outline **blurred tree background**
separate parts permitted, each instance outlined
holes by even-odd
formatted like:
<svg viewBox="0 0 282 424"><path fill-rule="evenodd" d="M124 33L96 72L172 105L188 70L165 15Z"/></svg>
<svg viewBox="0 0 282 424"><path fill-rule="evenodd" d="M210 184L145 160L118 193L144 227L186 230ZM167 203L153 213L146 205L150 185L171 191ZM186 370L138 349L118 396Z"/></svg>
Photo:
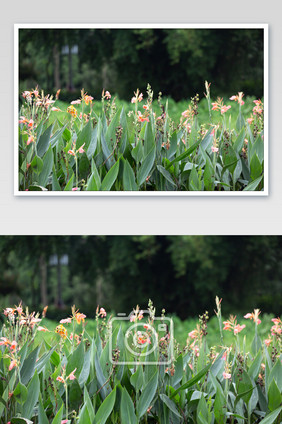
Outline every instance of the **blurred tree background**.
<svg viewBox="0 0 282 424"><path fill-rule="evenodd" d="M129 313L136 304L145 308L150 297L159 311L164 307L168 313L174 313L183 319L198 315L206 310L213 314L215 296L223 297L225 313L245 313L258 306L262 311L281 315L282 299L282 236L183 236L0 236L0 300L1 308L10 306L22 300L24 304L36 309L49 304L48 317L57 319L64 316L73 303L90 317L94 317L97 304L109 310Z"/></svg>
<svg viewBox="0 0 282 424"><path fill-rule="evenodd" d="M69 101L79 96L81 87L85 89L88 93L99 99L103 88L117 94L120 98L129 101L137 87L144 91L149 82L155 93L162 92L164 96L170 96L176 101L203 93L205 80L212 83L212 95L229 96L240 91L258 98L263 97L263 29L186 29L182 28L172 29L61 29L19 29L19 79L21 91L33 88L37 85L47 93L62 89L60 96L61 100Z"/></svg>

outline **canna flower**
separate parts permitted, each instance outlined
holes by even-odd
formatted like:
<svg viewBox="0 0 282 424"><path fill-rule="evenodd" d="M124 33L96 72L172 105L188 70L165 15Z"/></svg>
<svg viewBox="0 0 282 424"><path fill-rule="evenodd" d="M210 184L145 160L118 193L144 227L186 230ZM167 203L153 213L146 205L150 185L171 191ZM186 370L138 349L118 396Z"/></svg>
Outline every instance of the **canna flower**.
<svg viewBox="0 0 282 424"><path fill-rule="evenodd" d="M61 421L61 424L67 424L69 420L67 419L65 419Z"/></svg>
<svg viewBox="0 0 282 424"><path fill-rule="evenodd" d="M81 100L79 99L73 101L72 100L71 105L77 104L81 104Z"/></svg>
<svg viewBox="0 0 282 424"><path fill-rule="evenodd" d="M72 117L76 118L77 116L77 111L73 105L72 105L68 107L67 110L68 113L71 114Z"/></svg>
<svg viewBox="0 0 282 424"><path fill-rule="evenodd" d="M67 378L67 379L71 380L75 380L76 378L74 375L74 374L77 369L76 367L69 375Z"/></svg>
<svg viewBox="0 0 282 424"><path fill-rule="evenodd" d="M78 150L78 152L82 154L83 153L85 153L85 150L83 148L85 144L85 142Z"/></svg>
<svg viewBox="0 0 282 424"><path fill-rule="evenodd" d="M272 339L268 338L270 339L265 339L264 342L267 347L270 347L268 346L272 343Z"/></svg>
<svg viewBox="0 0 282 424"><path fill-rule="evenodd" d="M6 316L10 316L8 315L13 316L15 313L15 309L11 308L8 308L4 309L4 315Z"/></svg>
<svg viewBox="0 0 282 424"><path fill-rule="evenodd" d="M72 318L68 317L70 318L62 319L61 318L60 323L63 324L71 323L72 322Z"/></svg>
<svg viewBox="0 0 282 424"><path fill-rule="evenodd" d="M254 119L252 116L251 118L247 118L247 121L250 126L254 120Z"/></svg>
<svg viewBox="0 0 282 424"><path fill-rule="evenodd" d="M230 315L230 319L226 321L223 322L224 326L223 330L232 331L233 331L234 335L236 335L240 332L245 328L245 325L241 325L237 324L236 317L237 316L234 316Z"/></svg>
<svg viewBox="0 0 282 424"><path fill-rule="evenodd" d="M86 105L88 105L88 104L93 102L91 101L95 99L93 97L88 95L84 95L83 99Z"/></svg>
<svg viewBox="0 0 282 424"><path fill-rule="evenodd" d="M258 317L260 313L261 313L259 309L254 309L254 312L252 313L247 313L245 316L244 314L244 318L254 320L254 321L257 325L261 323L261 321Z"/></svg>
<svg viewBox="0 0 282 424"><path fill-rule="evenodd" d="M31 118L28 123L28 127L31 128L33 127L34 123L34 122Z"/></svg>
<svg viewBox="0 0 282 424"><path fill-rule="evenodd" d="M78 191L80 189L78 187L74 187L73 186L72 191Z"/></svg>
<svg viewBox="0 0 282 424"><path fill-rule="evenodd" d="M28 122L28 119L23 116L21 116L19 120L19 124L23 123L24 124L28 124L29 120Z"/></svg>
<svg viewBox="0 0 282 424"><path fill-rule="evenodd" d="M80 323L85 321L86 315L82 313L78 312L77 313L76 311L75 315L74 319L75 318L77 323L80 324Z"/></svg>
<svg viewBox="0 0 282 424"><path fill-rule="evenodd" d="M27 141L27 145L32 144L30 143L34 142L34 137L31 135L30 135Z"/></svg>
<svg viewBox="0 0 282 424"><path fill-rule="evenodd" d="M134 92L135 96L136 97L132 97L131 102L131 103L135 103L140 102L143 100L143 95L141 92L139 95L139 90L138 88L136 92Z"/></svg>
<svg viewBox="0 0 282 424"><path fill-rule="evenodd" d="M63 377L61 376L59 376L55 379L58 381L62 383L64 383L65 382Z"/></svg>
<svg viewBox="0 0 282 424"><path fill-rule="evenodd" d="M138 122L142 122L146 121L149 122L149 120L148 116L142 115L140 111L138 111Z"/></svg>
<svg viewBox="0 0 282 424"><path fill-rule="evenodd" d="M1 337L0 345L9 346L11 344L9 340L5 337Z"/></svg>
<svg viewBox="0 0 282 424"><path fill-rule="evenodd" d="M102 317L106 317L107 314L104 308L100 308L99 316L100 314L101 316Z"/></svg>
<svg viewBox="0 0 282 424"><path fill-rule="evenodd" d="M111 97L111 95L109 91L106 91L105 93L105 97L106 99L110 99Z"/></svg>
<svg viewBox="0 0 282 424"><path fill-rule="evenodd" d="M13 359L10 364L9 366L9 370L10 372L13 368L18 366L18 365L17 361Z"/></svg>
<svg viewBox="0 0 282 424"><path fill-rule="evenodd" d="M211 149L211 150L213 153L217 153L219 150L216 146L212 146Z"/></svg>
<svg viewBox="0 0 282 424"><path fill-rule="evenodd" d="M66 339L67 335L67 332L66 328L62 325L58 325L55 330L55 332L61 336L61 338Z"/></svg>
<svg viewBox="0 0 282 424"><path fill-rule="evenodd" d="M238 95L234 95L230 97L231 102L232 101L236 101L240 104L243 105L244 103L244 101L242 99L244 95L244 93L243 92L239 92Z"/></svg>
<svg viewBox="0 0 282 424"><path fill-rule="evenodd" d="M231 374L227 372L223 372L223 378L226 379L231 379Z"/></svg>
<svg viewBox="0 0 282 424"><path fill-rule="evenodd" d="M75 156L75 154L74 150L70 149L69 151L68 149L68 154L73 155L71 156Z"/></svg>
<svg viewBox="0 0 282 424"><path fill-rule="evenodd" d="M223 114L227 112L231 107L230 105L226 106L227 105L223 105L221 108L221 114Z"/></svg>
<svg viewBox="0 0 282 424"><path fill-rule="evenodd" d="M188 333L188 336L193 339L197 338L198 336L198 332L196 329Z"/></svg>
<svg viewBox="0 0 282 424"><path fill-rule="evenodd" d="M38 330L37 328L38 331L46 332L50 332L51 331L46 328L47 327L38 326Z"/></svg>
<svg viewBox="0 0 282 424"><path fill-rule="evenodd" d="M234 328L234 334L238 334L240 332L246 327L245 325L241 325L237 324Z"/></svg>
<svg viewBox="0 0 282 424"><path fill-rule="evenodd" d="M62 112L62 110L56 107L52 107L51 110L52 111Z"/></svg>
<svg viewBox="0 0 282 424"><path fill-rule="evenodd" d="M17 343L15 340L11 342L10 346L10 350L15 350L17 345Z"/></svg>

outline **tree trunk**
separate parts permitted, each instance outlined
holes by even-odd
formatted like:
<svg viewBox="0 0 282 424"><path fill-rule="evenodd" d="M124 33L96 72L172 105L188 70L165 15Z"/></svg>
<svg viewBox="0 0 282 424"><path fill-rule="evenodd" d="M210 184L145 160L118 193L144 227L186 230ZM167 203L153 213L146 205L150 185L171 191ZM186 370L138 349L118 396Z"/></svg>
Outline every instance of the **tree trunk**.
<svg viewBox="0 0 282 424"><path fill-rule="evenodd" d="M58 308L63 308L64 304L62 297L62 285L61 266L61 259L59 255L58 254L57 272L57 299L56 303Z"/></svg>
<svg viewBox="0 0 282 424"><path fill-rule="evenodd" d="M44 253L42 253L39 258L40 279L40 297L41 303L43 306L47 306L48 305L47 288L47 267L46 258Z"/></svg>
<svg viewBox="0 0 282 424"><path fill-rule="evenodd" d="M74 88L73 83L73 77L72 62L72 58L71 45L68 45L68 56L69 74L69 78L68 87L70 91L73 91Z"/></svg>
<svg viewBox="0 0 282 424"><path fill-rule="evenodd" d="M54 79L55 89L57 90L61 88L60 77L60 52L57 44L56 43L53 47L53 52L54 70Z"/></svg>

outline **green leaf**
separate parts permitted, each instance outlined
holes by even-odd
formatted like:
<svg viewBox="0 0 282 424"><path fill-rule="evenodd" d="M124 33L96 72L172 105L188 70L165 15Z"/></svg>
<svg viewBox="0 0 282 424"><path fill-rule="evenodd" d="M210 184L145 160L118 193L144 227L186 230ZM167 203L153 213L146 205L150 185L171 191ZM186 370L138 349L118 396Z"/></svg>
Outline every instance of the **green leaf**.
<svg viewBox="0 0 282 424"><path fill-rule="evenodd" d="M61 191L61 188L57 178L56 171L54 164L53 163L52 178L52 190L55 191Z"/></svg>
<svg viewBox="0 0 282 424"><path fill-rule="evenodd" d="M193 167L190 174L189 179L189 190L192 191L198 191L201 189L199 177L198 173L195 166L193 166Z"/></svg>
<svg viewBox="0 0 282 424"><path fill-rule="evenodd" d="M78 424L92 424L93 421L90 418L90 416L86 402L81 409L79 415L79 417Z"/></svg>
<svg viewBox="0 0 282 424"><path fill-rule="evenodd" d="M86 386L84 386L84 401L86 406L87 404L87 408L91 422L91 424L94 420L95 414L94 408L92 403L88 392Z"/></svg>
<svg viewBox="0 0 282 424"><path fill-rule="evenodd" d="M25 386L19 382L16 387L14 391L13 390L13 395L18 403L23 404L25 403L26 399L27 399L28 393L26 386Z"/></svg>
<svg viewBox="0 0 282 424"><path fill-rule="evenodd" d="M209 364L204 368L187 382L185 383L176 390L175 391L170 397L171 398L175 396L180 391L187 389L191 387L199 381L204 376L205 376L212 364Z"/></svg>
<svg viewBox="0 0 282 424"><path fill-rule="evenodd" d="M49 148L45 154L43 158L43 165L41 173L39 175L39 185L45 187L47 183L49 176L52 170L53 164L53 153L51 145L50 144Z"/></svg>
<svg viewBox="0 0 282 424"><path fill-rule="evenodd" d="M124 190L127 191L137 191L138 189L138 187L136 183L135 178L134 172L128 161L123 159L123 182Z"/></svg>
<svg viewBox="0 0 282 424"><path fill-rule="evenodd" d="M54 418L52 422L52 424L61 424L62 419L63 415L63 407L64 405L62 404L59 410Z"/></svg>
<svg viewBox="0 0 282 424"><path fill-rule="evenodd" d="M93 159L92 160L92 166L91 164L92 169L92 173L88 180L86 190L89 191L96 191L100 190L101 184L101 179L99 174L95 163Z"/></svg>
<svg viewBox="0 0 282 424"><path fill-rule="evenodd" d="M150 379L142 392L137 405L137 411L138 419L139 419L144 415L151 404L156 392L158 383L158 372L156 372Z"/></svg>
<svg viewBox="0 0 282 424"><path fill-rule="evenodd" d="M50 140L53 127L53 124L51 124L44 132L40 137L37 142L37 154L40 158L41 157L45 154L48 149L48 146L51 147L51 145Z"/></svg>
<svg viewBox="0 0 282 424"><path fill-rule="evenodd" d="M142 160L144 154L143 152L143 148L142 143L139 139L135 147L132 149L131 154L137 164Z"/></svg>
<svg viewBox="0 0 282 424"><path fill-rule="evenodd" d="M57 143L59 139L63 134L66 129L66 128L68 124L67 122L63 127L58 130L50 139L50 143L52 147L53 148Z"/></svg>
<svg viewBox="0 0 282 424"><path fill-rule="evenodd" d="M84 348L84 344L80 343L76 349L74 351L68 358L68 360L66 368L66 373L67 377L76 367L76 371L75 375L77 379L79 376L83 366L84 362L84 352L85 354Z"/></svg>
<svg viewBox="0 0 282 424"><path fill-rule="evenodd" d="M20 371L21 383L26 386L29 382L34 373L36 363L38 356L39 351L41 346L37 346L29 355L24 361Z"/></svg>
<svg viewBox="0 0 282 424"><path fill-rule="evenodd" d="M114 183L118 175L119 169L119 160L118 160L107 173L102 182L101 186L101 190L104 191L109 191Z"/></svg>
<svg viewBox="0 0 282 424"><path fill-rule="evenodd" d="M181 419L183 418L179 413L175 404L168 396L164 394L160 394L160 397L161 399L170 410L175 415L179 418Z"/></svg>
<svg viewBox="0 0 282 424"><path fill-rule="evenodd" d="M268 390L268 407L270 411L273 411L280 406L282 399L282 397L279 389L274 379L273 379L270 384Z"/></svg>
<svg viewBox="0 0 282 424"><path fill-rule="evenodd" d="M122 391L121 401L120 408L120 412L121 420L122 424L136 424L137 422L137 418L136 416L133 402L126 389L127 388L123 388Z"/></svg>
<svg viewBox="0 0 282 424"><path fill-rule="evenodd" d="M255 191L258 186L262 180L263 179L263 175L261 176L247 185L243 190L244 191Z"/></svg>
<svg viewBox="0 0 282 424"><path fill-rule="evenodd" d="M144 183L150 172L153 166L155 158L156 153L156 149L154 146L152 149L145 158L142 163L137 173L137 182L139 186L139 187Z"/></svg>
<svg viewBox="0 0 282 424"><path fill-rule="evenodd" d="M40 394L39 399L38 416L38 424L49 424L49 421L45 412L44 407L42 402L42 398Z"/></svg>
<svg viewBox="0 0 282 424"><path fill-rule="evenodd" d="M234 150L238 153L240 153L243 147L245 138L245 130L243 127L242 129L235 141L233 145Z"/></svg>
<svg viewBox="0 0 282 424"><path fill-rule="evenodd" d="M91 133L91 137L87 151L87 156L89 160L92 158L95 153L97 145L98 139L98 125L96 125L94 129L93 129Z"/></svg>
<svg viewBox="0 0 282 424"><path fill-rule="evenodd" d="M248 375L254 380L256 381L257 380L261 365L262 359L262 354L260 349L255 358L252 362L248 371Z"/></svg>
<svg viewBox="0 0 282 424"><path fill-rule="evenodd" d="M164 168L163 166L159 165L157 165L157 168L159 171L172 186L176 187L176 185L172 178L172 177L169 171Z"/></svg>
<svg viewBox="0 0 282 424"><path fill-rule="evenodd" d="M138 365L135 373L131 375L130 380L130 382L137 392L138 391L142 389L144 383L144 379L143 370L141 365Z"/></svg>
<svg viewBox="0 0 282 424"><path fill-rule="evenodd" d="M211 191L214 189L215 173L213 166L209 157L207 157L206 160L203 177L204 182L204 186L207 191Z"/></svg>
<svg viewBox="0 0 282 424"><path fill-rule="evenodd" d="M34 172L38 174L39 173L41 172L43 167L43 163L42 159L38 156L35 155L30 165L31 165L32 168Z"/></svg>
<svg viewBox="0 0 282 424"><path fill-rule="evenodd" d="M116 161L113 155L113 148L110 149L106 141L103 130L101 133L101 144L104 158L106 167L109 170L116 162Z"/></svg>
<svg viewBox="0 0 282 424"><path fill-rule="evenodd" d="M244 402L248 403L252 395L252 392L255 387L256 386L253 386L252 382L249 376L245 370L243 370L243 372L240 376L240 377L236 375L236 382L237 394L236 401L238 401L240 397L241 398L245 401Z"/></svg>
<svg viewBox="0 0 282 424"><path fill-rule="evenodd" d="M40 383L39 378L36 370L33 376L33 377L27 386L28 396L26 401L23 406L23 415L27 418L29 419L33 416L34 412L34 408L38 401L40 390Z"/></svg>
<svg viewBox="0 0 282 424"><path fill-rule="evenodd" d="M240 111L237 118L236 125L236 129L239 131L241 131L245 124L245 120L241 112L242 111Z"/></svg>
<svg viewBox="0 0 282 424"><path fill-rule="evenodd" d="M186 150L185 152L178 156L173 160L166 166L166 169L175 163L180 161L184 159L188 156L192 154L194 152L201 142L201 140L196 141L191 147Z"/></svg>
<svg viewBox="0 0 282 424"><path fill-rule="evenodd" d="M30 420L26 418L20 417L15 417L11 419L11 424L33 424L33 421Z"/></svg>
<svg viewBox="0 0 282 424"><path fill-rule="evenodd" d="M46 188L35 184L31 185L28 188L29 191L49 191Z"/></svg>
<svg viewBox="0 0 282 424"><path fill-rule="evenodd" d="M250 174L251 178L253 181L260 177L263 169L262 165L256 153L255 153L252 158L250 164Z"/></svg>
<svg viewBox="0 0 282 424"><path fill-rule="evenodd" d="M83 145L84 145L84 149L86 152L88 148L91 140L92 132L92 122L90 119L78 135L76 142L76 149L78 149Z"/></svg>
<svg viewBox="0 0 282 424"><path fill-rule="evenodd" d="M261 421L260 420L260 424L273 424L278 416L282 410L282 406L281 406L274 411L269 414Z"/></svg>
<svg viewBox="0 0 282 424"><path fill-rule="evenodd" d="M224 147L222 157L223 157L223 161L224 167L222 173L223 174L227 168L233 174L234 171L236 167L236 165L238 161L239 160L235 151L231 145L229 143L228 145Z"/></svg>
<svg viewBox="0 0 282 424"><path fill-rule="evenodd" d="M64 189L64 191L72 191L74 180L74 174L73 172L67 183Z"/></svg>
<svg viewBox="0 0 282 424"><path fill-rule="evenodd" d="M105 399L99 408L95 417L95 419L94 424L105 424L113 409L115 403L116 393L116 387Z"/></svg>
<svg viewBox="0 0 282 424"><path fill-rule="evenodd" d="M150 122L146 122L145 132L144 143L144 155L147 156L155 146L155 138L152 130L152 126Z"/></svg>
<svg viewBox="0 0 282 424"><path fill-rule="evenodd" d="M217 389L213 407L216 423L220 424L224 424L225 422L225 416L227 408L226 404L226 400L224 395L222 391L218 387Z"/></svg>

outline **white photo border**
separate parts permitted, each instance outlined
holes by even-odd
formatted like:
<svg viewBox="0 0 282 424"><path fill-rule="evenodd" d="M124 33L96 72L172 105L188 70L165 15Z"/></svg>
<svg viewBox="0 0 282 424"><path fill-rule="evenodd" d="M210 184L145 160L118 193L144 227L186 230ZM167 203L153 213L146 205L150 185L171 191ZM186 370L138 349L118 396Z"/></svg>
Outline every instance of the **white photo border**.
<svg viewBox="0 0 282 424"><path fill-rule="evenodd" d="M169 23L138 23L134 24L122 23L101 23L81 24L77 23L67 24L47 23L41 24L29 23L23 24L14 24L14 196L41 196L70 196L75 197L96 196L109 196L154 197L168 197L196 196L205 197L209 196L224 197L234 196L247 197L253 196L258 197L269 195L269 33L269 25L265 23L251 24L234 23L230 24L214 23L197 24L193 23L190 24L186 23L177 24ZM19 159L18 144L18 128L19 92L19 77L18 73L19 69L19 29L40 29L42 28L47 29L102 29L106 28L117 29L151 28L158 29L176 29L180 28L191 29L227 29L231 28L246 29L263 29L264 33L264 85L263 89L264 105L265 110L264 115L264 191L160 191L60 191L19 191L18 168Z"/></svg>

